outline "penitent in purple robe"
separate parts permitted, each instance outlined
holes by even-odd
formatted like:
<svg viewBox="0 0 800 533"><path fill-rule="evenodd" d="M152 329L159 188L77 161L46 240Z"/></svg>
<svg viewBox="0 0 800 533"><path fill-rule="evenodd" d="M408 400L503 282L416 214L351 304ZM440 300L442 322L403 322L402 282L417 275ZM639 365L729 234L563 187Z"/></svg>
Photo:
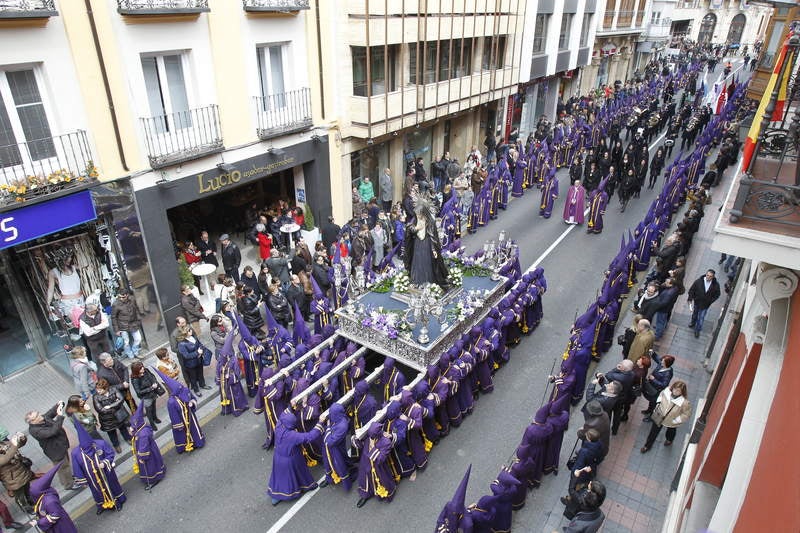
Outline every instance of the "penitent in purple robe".
<svg viewBox="0 0 800 533"><path fill-rule="evenodd" d="M220 392L220 399L221 415L227 415L232 414L237 417L249 409L249 405L240 380L240 371L237 359L231 355L225 355L221 354L217 366L217 376L216 380L218 384Z"/></svg>
<svg viewBox="0 0 800 533"><path fill-rule="evenodd" d="M570 398L565 397L551 405L548 421L552 429L552 433L548 441L546 451L544 458L543 473L546 475L552 473L557 476L560 456L564 433L568 426L569 422L569 414Z"/></svg>
<svg viewBox="0 0 800 533"><path fill-rule="evenodd" d="M361 451L358 472L358 488L360 497L366 499L376 496L380 499L388 502L392 500L396 490L396 482L392 474L389 464L389 459L394 443L394 435L385 433L380 423L376 422L370 426Z"/></svg>
<svg viewBox="0 0 800 533"><path fill-rule="evenodd" d="M151 426L145 422L143 414L144 402L140 402L136 412L130 418L130 422L132 438L131 445L134 461L133 471L138 474L140 479L148 489L161 481L165 476L166 470L160 450L157 443Z"/></svg>
<svg viewBox="0 0 800 533"><path fill-rule="evenodd" d="M585 200L586 191L582 186L578 185L578 186L573 185L569 187L566 197L563 214L564 221L569 224L583 224L584 220Z"/></svg>
<svg viewBox="0 0 800 533"><path fill-rule="evenodd" d="M415 470L415 463L411 455L407 440L408 432L408 422L400 418L401 410L400 402L393 401L386 406L385 431L394 435L394 444L389 459L389 465L396 482L400 479L409 477Z"/></svg>
<svg viewBox="0 0 800 533"><path fill-rule="evenodd" d="M550 404L546 404L536 412L533 422L526 428L520 445L527 445L528 458L534 463L531 469L531 475L528 481L530 486L538 487L543 473L544 464L548 441L552 432L552 428L547 420L549 414ZM519 457L521 461L527 457Z"/></svg>
<svg viewBox="0 0 800 533"><path fill-rule="evenodd" d="M49 533L77 533L77 528L62 505L58 492L51 487L52 480L63 461L58 463L49 471L41 477L30 482L30 493L34 506L34 513L38 530Z"/></svg>
<svg viewBox="0 0 800 533"><path fill-rule="evenodd" d="M515 163L514 168L514 175L511 196L516 197L522 197L524 193L525 183L525 171L527 167L527 164L522 156L520 156Z"/></svg>
<svg viewBox="0 0 800 533"><path fill-rule="evenodd" d="M325 468L327 482L332 485L342 485L348 492L352 486L354 470L352 462L347 454L347 438L349 426L349 421L343 406L335 402L329 409L329 420L323 436L323 460Z"/></svg>
<svg viewBox="0 0 800 533"><path fill-rule="evenodd" d="M280 416L278 425L276 429L272 468L267 491L268 496L278 501L284 501L296 499L304 493L317 487L302 451L302 445L320 437L323 431L321 425L316 425L311 431L303 433L296 430L297 422L295 415L285 411Z"/></svg>
<svg viewBox="0 0 800 533"><path fill-rule="evenodd" d="M283 402L283 381L280 379L274 379L272 383L267 384L275 375L275 370L271 367L265 367L262 371L257 394L254 403L254 414L263 413L265 421L265 430L266 434L265 441L261 448L269 449L273 446L274 432L278 422L278 417L285 408L285 402Z"/></svg>
<svg viewBox="0 0 800 533"><path fill-rule="evenodd" d="M546 218L550 218L553 208L555 199L558 197L559 191L559 187L558 180L555 176L555 172L551 172L546 180L542 190L540 205L540 216Z"/></svg>
<svg viewBox="0 0 800 533"><path fill-rule="evenodd" d="M603 229L603 219L608 201L608 195L601 187L592 192L590 199L587 229L587 233L601 233Z"/></svg>
<svg viewBox="0 0 800 533"><path fill-rule="evenodd" d="M75 428L79 438L79 445L71 451L72 467L74 478L78 484L84 484L88 486L99 512L111 509L119 510L126 500L126 496L119 482L113 465L115 457L114 450L105 441L92 439L80 423L76 423Z"/></svg>
<svg viewBox="0 0 800 533"><path fill-rule="evenodd" d="M167 386L170 396L167 403L168 413L171 423L172 432L176 450L179 453L190 452L203 447L205 443L205 437L196 415L197 400L186 386L157 370L158 373Z"/></svg>

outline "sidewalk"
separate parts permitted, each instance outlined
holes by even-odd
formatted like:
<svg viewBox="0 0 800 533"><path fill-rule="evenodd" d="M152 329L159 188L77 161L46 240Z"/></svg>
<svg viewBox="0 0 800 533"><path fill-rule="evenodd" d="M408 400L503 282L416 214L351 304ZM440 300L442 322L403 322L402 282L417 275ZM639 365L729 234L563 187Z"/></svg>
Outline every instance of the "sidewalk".
<svg viewBox="0 0 800 533"><path fill-rule="evenodd" d="M643 445L651 424L643 422L641 411L647 407L647 401L640 397L631 408L629 420L621 425L617 436L612 436L609 454L600 466L598 479L607 487L607 497L602 508L606 515L603 533L629 532L653 533L661 530L669 498L671 482L676 472L697 413L699 401L704 394L711 377L702 365L726 296L723 291L720 299L709 309L700 338L695 340L692 330L687 327L691 316L685 293L680 296L664 334L653 348L661 355L671 354L676 356L673 379L686 382L693 416L678 429L676 440L671 447L664 447L663 431L649 453L641 454L639 450ZM687 256L686 275L684 281L686 288L710 268L717 270L720 286L724 285L725 275L718 266L719 254L711 250L714 222L718 208L723 199L720 194L712 195L712 204L706 206L705 215ZM564 507L558 498L566 494L566 476L557 476L534 492L536 503L550 509L549 518L539 531L547 533L561 530L569 521L562 515ZM582 425L583 419L577 406L573 411L562 449L561 460L564 465L574 442L575 431ZM621 356L620 347L615 345L603 358L599 364L590 367L589 373L611 370ZM632 299L630 294L624 303L625 309L618 322L617 335L632 322L634 312L630 310ZM672 231L686 209L683 205L674 218ZM713 161L716 151L708 157ZM639 281L643 279L644 273L639 273ZM722 184L715 191L724 190Z"/></svg>

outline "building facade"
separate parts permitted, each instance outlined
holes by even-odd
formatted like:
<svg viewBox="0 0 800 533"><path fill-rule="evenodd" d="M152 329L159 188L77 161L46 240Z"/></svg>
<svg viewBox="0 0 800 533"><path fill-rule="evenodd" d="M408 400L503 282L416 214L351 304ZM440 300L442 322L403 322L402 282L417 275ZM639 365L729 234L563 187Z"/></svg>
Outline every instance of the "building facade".
<svg viewBox="0 0 800 533"><path fill-rule="evenodd" d="M679 0L675 3L670 34L675 38L684 38L702 43L723 44L730 45L733 50L747 45L751 51L756 42L763 40L772 10L771 6L755 1L727 0Z"/></svg>
<svg viewBox="0 0 800 533"><path fill-rule="evenodd" d="M678 0L651 0L647 5L644 17L645 27L638 39L636 53L636 69L641 70L648 62L661 54L670 43L670 31L672 23L673 11Z"/></svg>
<svg viewBox="0 0 800 533"><path fill-rule="evenodd" d="M597 2L593 0L582 2L575 0L541 0L537 2L529 2L526 9L520 68L519 91L514 97L514 118L512 128L517 129L521 137L525 137L534 130L537 122L541 116L555 117L558 100L566 101L570 96L579 95L585 67L591 62L591 47L594 37Z"/></svg>
<svg viewBox="0 0 800 533"><path fill-rule="evenodd" d="M322 100L311 97L310 62L309 33L314 27L307 0L181 0L91 0L84 2L48 0L12 0L0 3L0 224L5 239L0 245L0 291L4 303L0 323L0 376L6 377L42 361L69 372L64 344L80 343L75 314L89 297L108 307L121 287L132 289L143 318L142 334L150 349L163 344L179 308L179 270L175 242L199 239L200 230L207 230L214 241L223 233L244 232L244 211L251 206L264 207L282 201L311 210L318 220L331 213L327 130L313 128L315 110ZM42 211L68 214L43 220Z"/></svg>
<svg viewBox="0 0 800 533"><path fill-rule="evenodd" d="M645 15L648 0L600 0L597 4L596 30L591 63L586 69L581 86L582 93L608 85L612 85L617 81L624 81L630 78L635 68L635 55L637 42L645 27Z"/></svg>
<svg viewBox="0 0 800 533"><path fill-rule="evenodd" d="M674 483L664 531L720 531L743 532L759 530L794 531L800 529L800 517L793 511L797 491L787 481L800 477L800 468L786 452L800 431L791 421L798 408L796 393L800 376L800 294L797 290L800 273L800 217L795 200L798 183L797 142L789 131L790 122L797 120L800 109L796 90L782 106L769 107L768 103L776 104L782 79L791 77L798 67L799 38L787 39L788 25L773 24L765 39L779 42L772 63L775 75L766 91L762 91L762 106L754 119L759 131L751 130L758 142L752 160L747 145L715 225L714 250L739 257L743 265L716 330L716 339L708 353L705 367L714 372ZM797 20L800 9L775 5L783 21Z"/></svg>
<svg viewBox="0 0 800 533"><path fill-rule="evenodd" d="M421 156L427 169L434 157L448 151L462 163L473 145L481 147L487 134L502 134L510 130L513 102L509 108L509 99L516 91L526 2L519 0L457 0L447 3L422 0L375 2L360 0L344 0L340 2L316 2L313 9L319 13L318 50L323 59L320 81L325 113L322 119L331 129L331 185L334 214L338 220L349 220L352 215L351 189L364 177L370 177L377 185L378 177L388 167L393 172L395 201L401 199L403 178L407 163Z"/></svg>

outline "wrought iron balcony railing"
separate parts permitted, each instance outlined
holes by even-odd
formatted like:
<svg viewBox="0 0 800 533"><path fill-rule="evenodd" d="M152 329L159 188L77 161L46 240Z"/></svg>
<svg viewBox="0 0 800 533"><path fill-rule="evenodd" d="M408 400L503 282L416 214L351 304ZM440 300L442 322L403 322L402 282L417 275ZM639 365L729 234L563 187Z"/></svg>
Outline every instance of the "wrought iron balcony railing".
<svg viewBox="0 0 800 533"><path fill-rule="evenodd" d="M144 132L150 166L155 169L180 163L223 150L218 105L210 105L203 107L140 119Z"/></svg>
<svg viewBox="0 0 800 533"><path fill-rule="evenodd" d="M778 121L774 119L777 95L777 89L763 97L770 99L763 116L756 116L753 120L761 120L761 127L752 161L739 180L739 185L729 219L732 224L754 221L759 223L770 222L793 228L791 233L800 237L800 169L798 165L798 148L800 144L800 80L790 79L788 95L785 105L785 111ZM795 51L792 62L786 60L779 77L792 74L797 57ZM781 226L765 227L758 228L767 231L776 230ZM796 42L793 47L800 48L800 42Z"/></svg>
<svg viewBox="0 0 800 533"><path fill-rule="evenodd" d="M261 97L254 97L256 108L258 129L257 133L261 139L266 139L308 128L312 125L312 116L310 92L308 87L282 93Z"/></svg>
<svg viewBox="0 0 800 533"><path fill-rule="evenodd" d="M117 0L118 12L124 15L164 15L197 14L209 11L208 0Z"/></svg>
<svg viewBox="0 0 800 533"><path fill-rule="evenodd" d="M92 160L92 156L85 131L79 130L70 133L19 143L0 146L0 204L15 201L24 201L31 198L43 196L67 188L74 187L97 178L97 171Z"/></svg>
<svg viewBox="0 0 800 533"><path fill-rule="evenodd" d="M0 0L0 19L40 18L45 18L58 15L55 5L55 0Z"/></svg>
<svg viewBox="0 0 800 533"><path fill-rule="evenodd" d="M242 0L244 10L250 12L288 12L309 9L309 0Z"/></svg>

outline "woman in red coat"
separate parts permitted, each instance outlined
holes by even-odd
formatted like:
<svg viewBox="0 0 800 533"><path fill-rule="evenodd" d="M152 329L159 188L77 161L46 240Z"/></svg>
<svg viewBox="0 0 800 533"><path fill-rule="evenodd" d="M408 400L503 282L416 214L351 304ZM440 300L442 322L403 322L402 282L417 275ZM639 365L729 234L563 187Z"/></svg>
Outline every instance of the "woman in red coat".
<svg viewBox="0 0 800 533"><path fill-rule="evenodd" d="M271 254L272 238L266 231L266 227L262 224L257 224L256 226L258 245L259 243L259 254L262 261L266 259L270 258Z"/></svg>

